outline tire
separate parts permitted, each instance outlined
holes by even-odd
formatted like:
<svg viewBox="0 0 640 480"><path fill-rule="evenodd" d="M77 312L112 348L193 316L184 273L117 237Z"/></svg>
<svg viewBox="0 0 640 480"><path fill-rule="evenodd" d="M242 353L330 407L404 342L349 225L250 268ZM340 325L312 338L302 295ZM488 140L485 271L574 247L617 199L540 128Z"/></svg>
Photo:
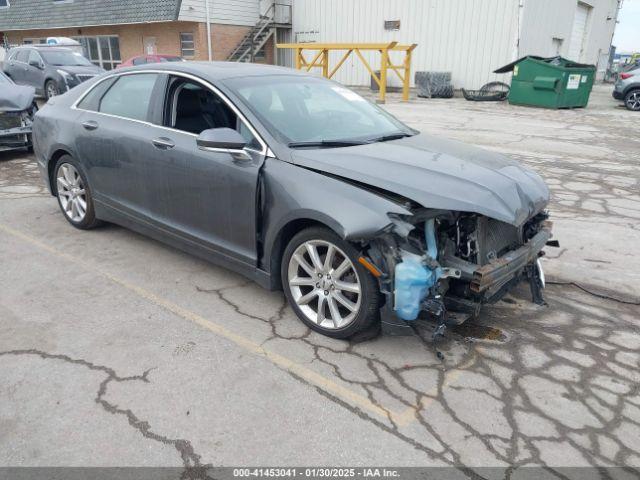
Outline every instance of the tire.
<svg viewBox="0 0 640 480"><path fill-rule="evenodd" d="M77 161L72 157L68 155L63 155L58 161L54 169L54 175L53 180L55 192L61 210L66 220L73 226L79 229L86 230L94 228L102 224L95 216L95 210L90 187L86 177Z"/></svg>
<svg viewBox="0 0 640 480"><path fill-rule="evenodd" d="M640 89L635 89L628 92L625 96L624 101L626 108L632 111L640 111Z"/></svg>
<svg viewBox="0 0 640 480"><path fill-rule="evenodd" d="M282 286L287 300L300 320L313 330L333 338L348 338L373 326L379 319L380 294L377 280L357 261L360 255L356 249L329 229L318 227L313 227L304 230L295 235L286 247L282 258L281 269ZM317 261L314 266L309 248L315 249ZM331 259L327 262L327 257L332 247ZM300 263L300 259L305 262L305 267ZM317 314L322 308L322 315Z"/></svg>
<svg viewBox="0 0 640 480"><path fill-rule="evenodd" d="M484 93L487 92L503 92L508 93L510 89L509 85L503 82L494 81L488 83L484 85L480 88L480 92Z"/></svg>
<svg viewBox="0 0 640 480"><path fill-rule="evenodd" d="M45 97L48 101L51 97L56 96L60 93L55 81L51 80L49 80L45 82Z"/></svg>

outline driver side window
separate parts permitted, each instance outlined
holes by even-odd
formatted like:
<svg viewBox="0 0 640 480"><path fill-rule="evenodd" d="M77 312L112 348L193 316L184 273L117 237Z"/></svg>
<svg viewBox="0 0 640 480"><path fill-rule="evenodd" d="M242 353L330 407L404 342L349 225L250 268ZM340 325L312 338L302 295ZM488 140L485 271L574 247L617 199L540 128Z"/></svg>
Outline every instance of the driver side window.
<svg viewBox="0 0 640 480"><path fill-rule="evenodd" d="M30 63L35 62L40 65L44 64L43 63L42 59L38 52L34 50L31 50L29 54L27 63L32 64Z"/></svg>
<svg viewBox="0 0 640 480"><path fill-rule="evenodd" d="M198 135L204 130L216 128L230 128L238 131L246 141L248 149L261 150L261 145L245 124L219 96L204 86L196 82L178 77L172 77L169 85L164 117L164 126Z"/></svg>

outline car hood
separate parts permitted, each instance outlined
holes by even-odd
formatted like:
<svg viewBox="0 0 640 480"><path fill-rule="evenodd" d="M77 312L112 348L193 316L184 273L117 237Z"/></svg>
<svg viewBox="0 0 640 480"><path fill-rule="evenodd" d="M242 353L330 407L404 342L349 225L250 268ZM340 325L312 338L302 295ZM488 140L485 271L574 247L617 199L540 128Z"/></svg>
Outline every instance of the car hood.
<svg viewBox="0 0 640 480"><path fill-rule="evenodd" d="M102 73L106 70L96 66L59 66L54 68L73 74L93 74L97 75Z"/></svg>
<svg viewBox="0 0 640 480"><path fill-rule="evenodd" d="M13 84L2 84L0 91L0 112L17 111L22 111L28 109L34 101L35 89L30 86L21 86Z"/></svg>
<svg viewBox="0 0 640 480"><path fill-rule="evenodd" d="M428 208L473 212L518 226L543 208L549 201L549 190L539 175L508 157L464 144L424 134L402 139L351 147L299 150L293 152L292 159L294 164L360 182L403 196Z"/></svg>

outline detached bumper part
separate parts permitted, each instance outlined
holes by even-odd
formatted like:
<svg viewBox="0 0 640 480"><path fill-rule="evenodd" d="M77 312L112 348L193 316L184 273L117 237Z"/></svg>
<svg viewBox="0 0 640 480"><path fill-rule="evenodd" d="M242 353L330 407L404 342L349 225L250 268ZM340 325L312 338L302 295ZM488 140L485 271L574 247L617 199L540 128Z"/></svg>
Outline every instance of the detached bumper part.
<svg viewBox="0 0 640 480"><path fill-rule="evenodd" d="M22 126L8 129L0 129L0 141L2 141L5 137L17 135L22 135L31 133L32 129L31 125Z"/></svg>
<svg viewBox="0 0 640 480"><path fill-rule="evenodd" d="M493 262L483 266L474 271L470 286L471 290L476 293L482 293L490 289L494 290L505 284L516 276L529 264L537 260L539 252L544 248L547 242L551 238L551 234L552 223L545 220L540 231L523 246L506 254Z"/></svg>

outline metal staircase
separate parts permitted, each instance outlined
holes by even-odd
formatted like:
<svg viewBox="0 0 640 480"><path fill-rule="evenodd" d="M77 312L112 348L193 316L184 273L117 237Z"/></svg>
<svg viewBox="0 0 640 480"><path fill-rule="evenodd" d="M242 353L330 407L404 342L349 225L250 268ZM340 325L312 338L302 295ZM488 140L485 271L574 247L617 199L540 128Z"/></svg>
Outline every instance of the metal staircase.
<svg viewBox="0 0 640 480"><path fill-rule="evenodd" d="M272 3L264 14L260 15L258 22L251 29L227 58L227 61L242 62L253 62L255 58L261 51L269 39L275 36L277 28L283 27L290 28L291 24L291 6L277 3Z"/></svg>

